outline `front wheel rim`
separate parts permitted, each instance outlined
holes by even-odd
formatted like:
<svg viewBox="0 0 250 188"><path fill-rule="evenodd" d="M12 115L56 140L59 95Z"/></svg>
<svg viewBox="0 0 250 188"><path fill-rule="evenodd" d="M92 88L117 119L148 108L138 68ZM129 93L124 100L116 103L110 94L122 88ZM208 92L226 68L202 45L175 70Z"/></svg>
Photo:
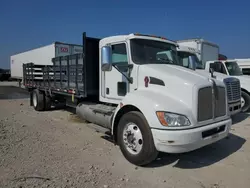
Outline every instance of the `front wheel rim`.
<svg viewBox="0 0 250 188"><path fill-rule="evenodd" d="M141 131L139 127L134 123L127 123L123 131L123 141L127 151L131 154L134 155L136 155L140 153L143 147L143 139Z"/></svg>
<svg viewBox="0 0 250 188"><path fill-rule="evenodd" d="M245 105L245 100L242 96L241 98L241 107L243 108Z"/></svg>

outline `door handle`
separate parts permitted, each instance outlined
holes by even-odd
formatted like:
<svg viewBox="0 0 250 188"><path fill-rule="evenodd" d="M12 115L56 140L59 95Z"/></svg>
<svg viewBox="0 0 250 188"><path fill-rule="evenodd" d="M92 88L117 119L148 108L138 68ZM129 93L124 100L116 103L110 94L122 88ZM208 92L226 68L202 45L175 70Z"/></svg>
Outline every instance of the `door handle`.
<svg viewBox="0 0 250 188"><path fill-rule="evenodd" d="M106 93L108 96L109 92L109 88L106 88Z"/></svg>

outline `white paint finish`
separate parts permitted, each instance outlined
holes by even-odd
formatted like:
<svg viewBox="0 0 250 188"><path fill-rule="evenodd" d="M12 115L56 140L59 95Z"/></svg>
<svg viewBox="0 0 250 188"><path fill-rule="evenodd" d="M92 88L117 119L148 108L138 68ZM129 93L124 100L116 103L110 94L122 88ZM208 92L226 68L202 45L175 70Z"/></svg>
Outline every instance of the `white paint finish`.
<svg viewBox="0 0 250 188"><path fill-rule="evenodd" d="M250 77L246 75L234 76L232 74L232 77L238 78L240 80L241 88L242 88L250 92ZM234 60L219 60L219 62L221 62L225 68L225 69L227 73L226 75L230 76L229 75L229 74L225 64L225 62L238 62ZM209 67L211 63L214 63L214 61L208 61L206 64L205 70L208 71L209 71ZM217 73L216 71L215 75L221 76L223 74L221 73Z"/></svg>
<svg viewBox="0 0 250 188"><path fill-rule="evenodd" d="M55 49L54 44L50 44L50 45L45 46L28 51L14 55L10 57L10 61L11 77L16 78L22 79L23 75L23 64L32 62L36 64L47 65L51 65L53 64L51 60L54 56L55 58Z"/></svg>
<svg viewBox="0 0 250 188"><path fill-rule="evenodd" d="M192 151L207 145L211 144L224 138L228 135L231 127L232 122L231 119L226 119L226 120L219 122L209 126L206 126L188 130L176 131L171 131L152 129L152 132L154 140L155 145L157 150L162 152L173 153L180 153ZM213 128L217 128L221 126L226 125L225 131L224 131L220 133L206 138L202 138L202 132Z"/></svg>
<svg viewBox="0 0 250 188"><path fill-rule="evenodd" d="M214 80L218 80L222 82L223 82L224 79L231 77L231 76L226 75L221 73L215 72L214 73L215 78L212 78L210 73L209 71L210 63L212 63L215 61L207 61L205 65L205 69L196 69L195 71L201 75L204 75L202 76L210 78ZM176 49L180 52L186 52L191 54L197 57L200 52L200 50L196 48L188 47L181 44L178 45L180 46ZM240 103L240 101L235 102L235 101L228 101L229 103L229 108L231 107L238 106ZM234 115L240 112L241 110L242 109L239 109L235 110L229 111L230 115ZM201 52L205 55L203 56L209 57L209 53L208 55ZM213 50L212 48L211 52ZM206 51L209 52L209 50ZM216 53L217 52L213 53L216 54ZM233 102L233 104L231 103Z"/></svg>
<svg viewBox="0 0 250 188"><path fill-rule="evenodd" d="M130 86L130 92L122 99L109 99L105 98L105 82L109 81L113 82L122 79L122 75L114 69L107 74L111 74L110 78L106 79L105 73L100 70L100 84L102 88L100 92L100 101L105 102L118 104L121 103L125 106L130 105L136 106L145 116L151 128L164 129L183 129L183 127L177 128L165 127L161 125L156 115L156 111L165 111L185 115L190 120L191 124L190 128L200 127L207 125L208 127L212 126L216 122L220 122L229 118L228 113L225 116L203 122L197 122L197 107L198 91L199 89L207 86L211 86L208 76L201 75L194 71L183 67L174 65L159 64L137 65L135 63L131 74L135 82L131 85L133 88L132 90ZM100 52L100 63L101 61L101 47L115 43L125 42L129 45L130 44L129 39L136 36L127 35L119 36L109 37L101 40L99 48ZM165 86L155 85L149 84L149 87L145 88L144 81L145 76L151 76L162 80L165 84ZM216 79L216 84L223 87L226 85ZM120 109L120 104L118 106L113 117L115 117ZM129 58L129 63L133 63L130 56ZM128 52L130 55L130 48L128 48ZM115 84L113 89L117 89ZM167 40L160 40L163 41Z"/></svg>
<svg viewBox="0 0 250 188"><path fill-rule="evenodd" d="M162 129L172 129L169 127L165 127L161 125L156 115L156 111L165 111L185 115L190 121L192 125L190 127L202 126L207 124L211 124L216 121L220 121L226 118L228 118L228 114L215 120L210 120L200 123L196 122L197 106L197 101L198 97L197 94L199 89L207 86L211 86L211 83L209 82L207 77L204 77L193 71L182 67L170 65L140 65L138 73L138 89L135 91L131 91L122 101L123 105L133 105L140 109L144 115L147 119L150 126L155 128ZM149 84L149 86L145 89L144 82L144 76L153 76L164 81L165 86L153 85ZM216 82L217 85L224 87L224 83L217 81Z"/></svg>
<svg viewBox="0 0 250 188"><path fill-rule="evenodd" d="M210 60L217 60L219 55L219 48L212 45L210 45L206 43L202 43L203 47L202 45L201 55L203 64Z"/></svg>
<svg viewBox="0 0 250 188"><path fill-rule="evenodd" d="M38 48L17 54L10 57L10 61L11 77L15 78L22 79L23 75L23 71L22 66L24 63L28 63L32 62L36 64L45 65L53 65L52 60L52 58L59 56L63 56L82 52L82 46L72 44L58 43L56 43L58 42L48 45Z"/></svg>
<svg viewBox="0 0 250 188"><path fill-rule="evenodd" d="M233 76L239 79L241 84L241 88L242 88L248 91L249 93L250 91L250 77L245 75L241 75L243 76Z"/></svg>
<svg viewBox="0 0 250 188"><path fill-rule="evenodd" d="M236 61L240 68L250 68L250 58L246 58L248 59L233 59Z"/></svg>
<svg viewBox="0 0 250 188"><path fill-rule="evenodd" d="M181 40L177 41L178 44L184 46L193 48L197 50L196 53L197 56L200 61L202 61L203 65L205 65L206 61L213 60L217 60L219 55L219 46L215 44L210 42L203 39L188 39L186 40Z"/></svg>

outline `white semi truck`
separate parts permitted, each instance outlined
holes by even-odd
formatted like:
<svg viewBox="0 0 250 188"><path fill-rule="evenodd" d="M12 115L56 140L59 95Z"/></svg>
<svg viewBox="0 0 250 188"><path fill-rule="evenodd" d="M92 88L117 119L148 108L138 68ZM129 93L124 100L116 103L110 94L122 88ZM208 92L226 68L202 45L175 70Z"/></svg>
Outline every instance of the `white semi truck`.
<svg viewBox="0 0 250 188"><path fill-rule="evenodd" d="M228 99L229 109L231 115L235 115L241 111L241 88L239 79L229 76L222 74L216 72L212 78L212 79L216 79L221 81L225 83L227 90L227 95ZM195 65L195 68L197 72L204 75L205 76L209 76L210 74L210 67L208 66L208 62L206 62L204 70L203 67L203 63L198 59L198 55L196 54L205 54L204 50L201 52L197 49L190 47L185 46L181 44L179 44L177 49L179 58L180 58L180 63L184 66L188 68L192 68L191 65ZM202 55L203 57L207 55Z"/></svg>
<svg viewBox="0 0 250 188"><path fill-rule="evenodd" d="M177 58L176 43L161 37L155 37L147 35L135 34L112 36L101 39L86 37L86 33L83 33L83 53L61 57L53 58L53 65L24 64L24 84L30 92L30 103L36 110L41 111L49 109L52 103L59 101L76 108L76 113L84 119L107 129L116 144L118 144L125 158L132 163L138 165L145 165L156 159L158 152L177 153L192 151L227 137L231 127L231 119L229 114L225 84L221 81L210 79L180 65ZM157 59L157 52L168 51L173 60ZM32 71L35 67L43 72L42 79L33 75Z"/></svg>

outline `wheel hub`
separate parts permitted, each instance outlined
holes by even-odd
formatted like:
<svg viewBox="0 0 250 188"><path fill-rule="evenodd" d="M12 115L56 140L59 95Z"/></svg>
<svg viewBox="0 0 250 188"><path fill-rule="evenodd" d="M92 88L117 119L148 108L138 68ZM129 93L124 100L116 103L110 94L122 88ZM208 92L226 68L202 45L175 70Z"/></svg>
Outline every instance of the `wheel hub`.
<svg viewBox="0 0 250 188"><path fill-rule="evenodd" d="M245 104L245 101L243 97L241 97L241 106L242 108Z"/></svg>
<svg viewBox="0 0 250 188"><path fill-rule="evenodd" d="M132 123L130 123L126 125L124 130L123 133L123 140L127 150L132 154L137 154L141 151L143 144L142 134L139 128L136 124Z"/></svg>

